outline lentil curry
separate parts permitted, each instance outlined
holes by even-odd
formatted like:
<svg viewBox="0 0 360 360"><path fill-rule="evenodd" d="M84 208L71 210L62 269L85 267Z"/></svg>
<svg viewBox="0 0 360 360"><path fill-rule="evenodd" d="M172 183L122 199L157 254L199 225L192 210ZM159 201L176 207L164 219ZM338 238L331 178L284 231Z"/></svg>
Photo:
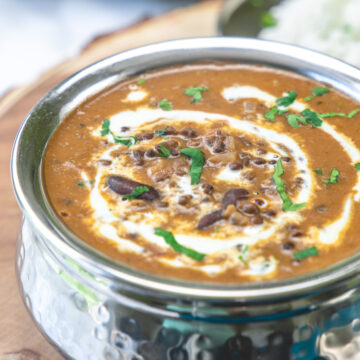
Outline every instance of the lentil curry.
<svg viewBox="0 0 360 360"><path fill-rule="evenodd" d="M93 247L122 263L149 273L194 281L233 283L284 279L324 268L359 251L360 213L360 105L334 88L296 74L261 66L223 63L196 63L155 70L126 80L89 99L64 119L49 141L44 162L44 177L49 199L57 214L71 231Z"/></svg>

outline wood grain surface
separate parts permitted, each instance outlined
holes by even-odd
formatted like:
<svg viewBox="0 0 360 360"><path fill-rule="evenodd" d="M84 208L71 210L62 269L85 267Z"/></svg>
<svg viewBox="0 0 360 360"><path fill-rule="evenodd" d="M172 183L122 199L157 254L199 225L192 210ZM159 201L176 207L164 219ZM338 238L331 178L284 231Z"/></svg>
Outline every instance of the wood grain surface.
<svg viewBox="0 0 360 360"><path fill-rule="evenodd" d="M26 115L38 100L55 85L83 67L105 57L127 49L146 44L165 40L198 36L210 36L216 33L218 12L221 6L222 0L208 0L187 8L182 8L158 17L145 20L131 27L95 39L76 57L66 61L42 75L36 82L11 91L0 100L0 250L0 360L58 360L63 358L52 346L48 344L36 328L22 303L17 287L15 272L15 245L21 214L13 195L9 173L9 165L11 149L14 138L19 127Z"/></svg>

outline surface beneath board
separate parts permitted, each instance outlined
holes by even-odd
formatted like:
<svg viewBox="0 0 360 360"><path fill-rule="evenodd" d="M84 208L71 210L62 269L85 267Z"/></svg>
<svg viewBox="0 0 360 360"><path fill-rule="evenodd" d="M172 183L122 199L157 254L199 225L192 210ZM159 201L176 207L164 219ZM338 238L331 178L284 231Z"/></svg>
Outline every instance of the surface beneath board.
<svg viewBox="0 0 360 360"><path fill-rule="evenodd" d="M44 338L37 329L27 312L23 304L18 291L15 274L15 246L18 229L21 218L21 213L17 205L12 191L9 173L9 163L12 144L18 128L28 112L43 95L58 83L80 69L94 62L123 50L147 44L166 40L191 37L215 35L217 30L217 20L222 1L202 1L197 5L177 10L156 18L146 20L129 28L97 38L84 49L78 57L66 61L44 74L34 83L11 91L0 100L0 171L1 175L0 180L0 291L0 360L57 360L63 358ZM207 21L198 21L205 18Z"/></svg>

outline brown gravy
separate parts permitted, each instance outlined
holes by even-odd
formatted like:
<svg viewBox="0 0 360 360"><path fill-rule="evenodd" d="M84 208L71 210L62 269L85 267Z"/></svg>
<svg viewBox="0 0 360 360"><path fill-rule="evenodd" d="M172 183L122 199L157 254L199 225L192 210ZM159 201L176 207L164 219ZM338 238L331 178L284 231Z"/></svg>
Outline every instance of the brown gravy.
<svg viewBox="0 0 360 360"><path fill-rule="evenodd" d="M358 195L359 173L356 168L360 143L360 114L355 111L360 105L342 93L326 85L292 73L259 66L215 63L172 66L128 79L88 100L63 120L50 140L44 160L44 177L49 199L57 214L68 228L88 244L121 263L153 274L195 281L234 283L283 279L325 268L357 252L359 248L360 214Z"/></svg>

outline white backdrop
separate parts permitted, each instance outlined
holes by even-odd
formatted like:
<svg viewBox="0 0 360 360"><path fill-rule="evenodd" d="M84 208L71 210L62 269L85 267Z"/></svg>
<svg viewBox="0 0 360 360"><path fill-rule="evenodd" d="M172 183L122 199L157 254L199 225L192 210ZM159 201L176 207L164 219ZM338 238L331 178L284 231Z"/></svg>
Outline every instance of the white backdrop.
<svg viewBox="0 0 360 360"><path fill-rule="evenodd" d="M153 16L180 6L185 6L196 2L196 0L0 0L0 95L12 87L32 81L42 72L69 57L76 55L84 45L97 35L119 29L130 25L146 16Z"/></svg>

